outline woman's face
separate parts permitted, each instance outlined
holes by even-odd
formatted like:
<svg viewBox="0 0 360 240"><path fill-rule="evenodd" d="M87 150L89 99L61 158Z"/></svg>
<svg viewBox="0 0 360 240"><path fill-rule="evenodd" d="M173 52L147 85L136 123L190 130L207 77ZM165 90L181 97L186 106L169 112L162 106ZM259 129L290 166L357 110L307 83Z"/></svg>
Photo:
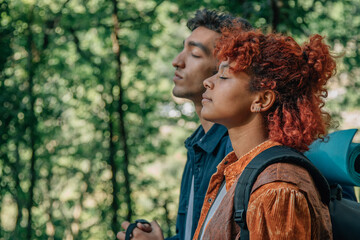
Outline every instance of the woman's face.
<svg viewBox="0 0 360 240"><path fill-rule="evenodd" d="M207 79L203 83L206 89L205 93L203 94L201 116L206 120L221 124L229 128L244 125L250 121L254 117L254 113L250 110L257 94L250 92L249 84L250 80L250 76L243 72L233 73L229 68L232 64L224 60L220 65L219 70L217 74Z"/></svg>

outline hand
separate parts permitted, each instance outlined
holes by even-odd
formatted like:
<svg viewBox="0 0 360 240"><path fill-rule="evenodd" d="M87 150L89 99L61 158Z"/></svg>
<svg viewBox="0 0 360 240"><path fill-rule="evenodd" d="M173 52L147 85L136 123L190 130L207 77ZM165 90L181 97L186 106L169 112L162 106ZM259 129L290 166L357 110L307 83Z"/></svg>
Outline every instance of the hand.
<svg viewBox="0 0 360 240"><path fill-rule="evenodd" d="M146 223L142 223L138 222L137 224L137 228L138 228L143 231L148 233L152 231L152 226Z"/></svg>
<svg viewBox="0 0 360 240"><path fill-rule="evenodd" d="M162 240L164 239L161 228L160 227L156 221L154 221L150 223L151 225L138 223L136 228L133 230L131 240ZM125 231L119 232L118 231L117 238L117 239L121 240L125 240L125 235L126 230L130 224L130 223L126 221L121 224Z"/></svg>

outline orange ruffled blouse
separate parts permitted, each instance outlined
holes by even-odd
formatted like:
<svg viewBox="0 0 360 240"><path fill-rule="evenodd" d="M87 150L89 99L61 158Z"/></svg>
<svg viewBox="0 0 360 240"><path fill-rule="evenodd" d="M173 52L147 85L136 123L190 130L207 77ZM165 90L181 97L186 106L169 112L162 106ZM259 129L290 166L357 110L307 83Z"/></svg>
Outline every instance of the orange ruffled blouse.
<svg viewBox="0 0 360 240"><path fill-rule="evenodd" d="M295 165L283 163L278 163L272 165L262 172L255 183L250 198L246 218L251 240L252 239L332 239L331 222L328 207L322 203L318 192L311 177L305 169ZM229 153L217 167L217 172L213 174L205 198L197 228L193 240L199 239L199 235L202 228L204 232L203 239L239 239L240 235L240 228L233 220L233 201L235 188L236 184L234 184L248 163L257 155L263 151L273 146L281 144L271 141L266 141L239 159L238 160L234 152ZM226 188L227 192L220 205L212 217L207 226L202 227L209 210L217 195L224 178L226 181ZM267 178L272 178L267 184L266 180ZM284 175L285 177L284 181L280 181ZM276 182L272 182L275 178Z"/></svg>

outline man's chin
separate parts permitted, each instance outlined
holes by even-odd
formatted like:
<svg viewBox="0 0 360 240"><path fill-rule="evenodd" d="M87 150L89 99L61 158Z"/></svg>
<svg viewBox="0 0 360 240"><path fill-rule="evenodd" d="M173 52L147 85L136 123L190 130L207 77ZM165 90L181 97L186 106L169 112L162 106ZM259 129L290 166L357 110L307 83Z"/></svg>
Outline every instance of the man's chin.
<svg viewBox="0 0 360 240"><path fill-rule="evenodd" d="M179 98L184 98L188 99L189 98L189 94L179 90L180 89L176 89L176 87L174 87L172 93L174 97Z"/></svg>

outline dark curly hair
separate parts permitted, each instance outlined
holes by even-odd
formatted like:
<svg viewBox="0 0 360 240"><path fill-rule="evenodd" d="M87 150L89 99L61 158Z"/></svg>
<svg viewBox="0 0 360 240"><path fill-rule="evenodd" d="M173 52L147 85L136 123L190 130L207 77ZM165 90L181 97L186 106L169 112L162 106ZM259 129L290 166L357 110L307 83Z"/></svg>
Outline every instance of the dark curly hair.
<svg viewBox="0 0 360 240"><path fill-rule="evenodd" d="M201 10L197 10L194 18L189 19L187 23L187 27L192 31L199 27L205 27L216 32L221 33L221 30L225 27L230 27L233 25L234 21L238 24L240 24L244 30L248 30L252 29L252 25L246 20L240 17L235 17L229 14L223 13L218 12L214 10L209 10L205 8Z"/></svg>
<svg viewBox="0 0 360 240"><path fill-rule="evenodd" d="M217 43L215 51L220 62L227 60L233 64L230 69L235 72L246 72L251 77L250 86L250 91L254 92L269 89L273 90L276 95L276 99L272 107L264 115L267 125L270 139L302 151L308 150L308 146L318 137L322 138L327 132L330 120L329 114L322 110L324 103L323 99L327 97L327 92L325 85L330 77L335 74L336 64L329 52L329 46L324 43L321 35L313 35L309 40L300 47L292 37L272 33L265 35L259 30L244 32L241 26L236 26L230 29L224 29L222 36Z"/></svg>

